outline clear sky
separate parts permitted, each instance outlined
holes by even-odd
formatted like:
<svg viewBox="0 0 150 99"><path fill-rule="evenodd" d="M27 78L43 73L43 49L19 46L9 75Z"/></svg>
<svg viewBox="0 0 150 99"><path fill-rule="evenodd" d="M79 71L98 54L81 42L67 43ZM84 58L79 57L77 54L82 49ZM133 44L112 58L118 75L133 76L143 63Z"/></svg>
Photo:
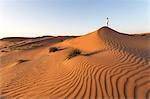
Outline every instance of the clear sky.
<svg viewBox="0 0 150 99"><path fill-rule="evenodd" d="M110 27L117 30L118 31L128 33L137 33L150 32L150 0L0 0L0 38L4 37L23 36L31 36L54 35L80 35L88 33L97 29L105 25L107 15L110 19Z"/></svg>

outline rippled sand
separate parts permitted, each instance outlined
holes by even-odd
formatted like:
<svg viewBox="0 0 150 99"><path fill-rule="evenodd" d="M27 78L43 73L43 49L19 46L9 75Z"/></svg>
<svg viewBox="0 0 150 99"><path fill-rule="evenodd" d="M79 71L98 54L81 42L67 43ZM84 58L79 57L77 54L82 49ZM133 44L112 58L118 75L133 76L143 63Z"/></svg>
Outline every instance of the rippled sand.
<svg viewBox="0 0 150 99"><path fill-rule="evenodd" d="M87 98L96 99L94 98L103 99L149 99L150 97L150 37L149 33L145 34L137 35L139 34L131 35L123 34L111 29L107 27L103 27L98 30L83 36L75 37L53 37L29 38L12 38L0 40L0 97L5 99L9 98L18 99L16 98L27 99L61 99L65 98L72 99L76 98L77 99ZM82 53L69 59L66 57L75 49L79 49ZM49 52L49 47L57 47L59 50L55 52Z"/></svg>

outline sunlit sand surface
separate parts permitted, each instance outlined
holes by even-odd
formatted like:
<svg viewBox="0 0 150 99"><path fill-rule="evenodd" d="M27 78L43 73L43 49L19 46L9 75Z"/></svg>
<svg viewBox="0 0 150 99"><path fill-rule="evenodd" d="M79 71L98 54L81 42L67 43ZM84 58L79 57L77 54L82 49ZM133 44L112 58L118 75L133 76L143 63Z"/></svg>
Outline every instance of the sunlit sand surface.
<svg viewBox="0 0 150 99"><path fill-rule="evenodd" d="M136 34L133 35L123 34L116 31L107 27L103 27L98 30L79 37L73 36L72 37L66 36L57 37L49 36L34 38L6 38L0 40L0 97L3 99L7 98L18 99L61 99L65 98L72 99L89 99L87 98L96 99L94 98L103 99L150 99L150 45L150 33L140 35ZM53 46L57 49L54 51L49 51ZM77 49L80 52L76 52Z"/></svg>

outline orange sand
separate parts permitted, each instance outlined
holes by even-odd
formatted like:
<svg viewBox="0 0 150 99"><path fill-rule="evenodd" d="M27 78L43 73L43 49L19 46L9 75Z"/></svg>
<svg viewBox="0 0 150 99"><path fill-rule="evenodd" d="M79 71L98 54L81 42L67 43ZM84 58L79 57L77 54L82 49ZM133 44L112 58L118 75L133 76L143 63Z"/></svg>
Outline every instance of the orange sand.
<svg viewBox="0 0 150 99"><path fill-rule="evenodd" d="M102 27L102 28L89 34L78 37L52 37L30 38L12 38L4 39L0 40L0 97L7 98L20 99L60 99L65 98L72 99L74 98L79 99L83 98L86 99L90 98L93 99L97 98L102 99L150 99L150 45L150 34L135 35L131 35L123 34L111 29L106 27ZM67 59L68 55L75 48L81 49L81 55L76 56L70 59ZM49 48L53 46L62 49L55 52L49 52ZM24 62L20 62L19 60L28 60Z"/></svg>

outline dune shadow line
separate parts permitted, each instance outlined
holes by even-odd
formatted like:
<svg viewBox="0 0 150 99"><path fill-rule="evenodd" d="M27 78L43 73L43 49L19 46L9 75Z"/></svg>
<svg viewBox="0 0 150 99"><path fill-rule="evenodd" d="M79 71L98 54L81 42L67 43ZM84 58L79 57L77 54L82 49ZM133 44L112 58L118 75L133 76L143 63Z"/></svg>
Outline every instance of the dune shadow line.
<svg viewBox="0 0 150 99"><path fill-rule="evenodd" d="M89 56L99 53L106 51L108 49L102 49L104 50L100 50L88 53L83 54L81 55L88 56Z"/></svg>

